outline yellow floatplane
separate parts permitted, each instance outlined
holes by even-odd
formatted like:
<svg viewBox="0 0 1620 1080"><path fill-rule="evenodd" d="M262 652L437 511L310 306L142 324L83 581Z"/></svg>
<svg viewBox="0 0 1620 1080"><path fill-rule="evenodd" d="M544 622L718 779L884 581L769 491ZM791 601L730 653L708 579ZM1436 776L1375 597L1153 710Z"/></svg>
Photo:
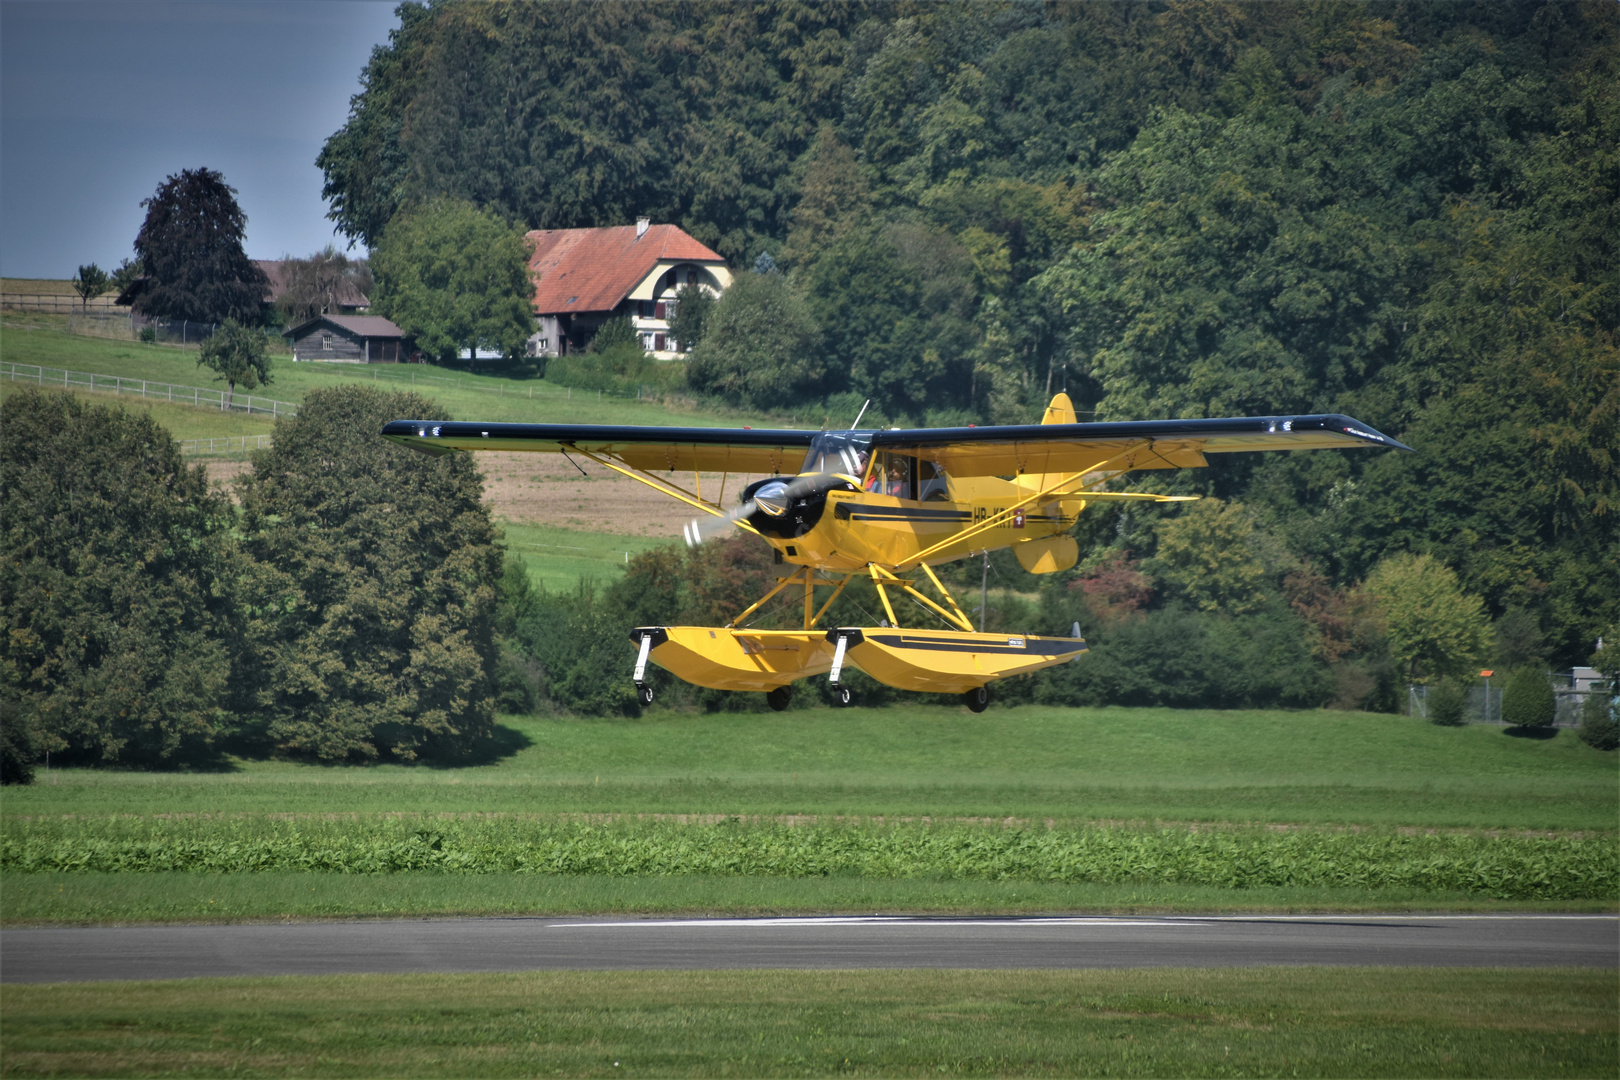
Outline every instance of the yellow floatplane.
<svg viewBox="0 0 1620 1080"><path fill-rule="evenodd" d="M726 690L763 691L774 708L786 708L794 680L826 674L841 705L851 700L842 676L850 666L897 688L959 694L974 712L986 707L990 682L1070 661L1088 649L1076 625L1068 637L979 633L932 567L990 550L1011 547L1024 569L1040 575L1073 568L1079 553L1070 530L1085 507L1101 500L1177 501L1183 497L1101 490L1105 483L1133 470L1203 467L1210 453L1374 447L1408 449L1359 421L1340 415L1078 423L1069 397L1059 393L1038 425L921 429L817 431L491 423L397 420L384 426L383 437L426 453L490 450L566 453L637 480L708 515L686 526L686 540L694 546L734 528L754 533L774 548L781 564L794 567L764 596L721 627L665 626L635 628L633 677L644 704L653 699L645 676L649 660L694 685ZM824 627L822 620L848 583L870 579L887 617L876 627ZM802 627L788 630L750 629L748 620L783 593L802 602ZM913 599L939 620L943 628L904 628L895 608L900 598ZM744 484L736 505L725 506L725 485L731 477L762 477ZM722 475L719 491L705 498L700 478L703 473ZM675 478L690 472L690 488Z"/></svg>

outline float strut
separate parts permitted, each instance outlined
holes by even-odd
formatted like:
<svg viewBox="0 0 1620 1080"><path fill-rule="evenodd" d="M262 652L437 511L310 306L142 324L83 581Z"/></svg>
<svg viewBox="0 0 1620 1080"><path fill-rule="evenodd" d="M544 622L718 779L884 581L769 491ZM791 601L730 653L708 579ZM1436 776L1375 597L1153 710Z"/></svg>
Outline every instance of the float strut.
<svg viewBox="0 0 1620 1080"><path fill-rule="evenodd" d="M641 637L638 657L633 674L633 682L639 687L644 682L646 670L651 648L653 634L645 633Z"/></svg>
<svg viewBox="0 0 1620 1080"><path fill-rule="evenodd" d="M848 641L847 637L839 635L830 672L830 684L834 687L838 686Z"/></svg>

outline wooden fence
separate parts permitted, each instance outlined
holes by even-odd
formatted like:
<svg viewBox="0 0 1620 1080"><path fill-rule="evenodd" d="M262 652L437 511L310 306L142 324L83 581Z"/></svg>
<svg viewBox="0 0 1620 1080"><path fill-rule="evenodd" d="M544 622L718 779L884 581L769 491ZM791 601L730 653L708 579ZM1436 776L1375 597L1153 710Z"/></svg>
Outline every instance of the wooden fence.
<svg viewBox="0 0 1620 1080"><path fill-rule="evenodd" d="M232 453L265 448L271 444L272 435L257 435L255 436L236 436L179 440L182 455L191 456Z"/></svg>
<svg viewBox="0 0 1620 1080"><path fill-rule="evenodd" d="M0 309L19 311L65 314L74 314L86 312L102 312L127 316L132 309L114 304L115 297L110 294L91 298L87 304L76 295L36 293L2 293L0 297Z"/></svg>

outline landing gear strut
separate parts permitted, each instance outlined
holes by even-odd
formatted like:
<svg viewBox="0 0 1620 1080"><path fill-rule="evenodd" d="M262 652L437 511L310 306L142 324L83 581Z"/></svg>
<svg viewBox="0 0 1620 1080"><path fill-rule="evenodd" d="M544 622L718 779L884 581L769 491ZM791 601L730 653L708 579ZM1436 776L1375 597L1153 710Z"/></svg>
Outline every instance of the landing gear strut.
<svg viewBox="0 0 1620 1080"><path fill-rule="evenodd" d="M980 713L984 711L989 701L988 686L980 686L965 692L962 696L964 704L974 713Z"/></svg>
<svg viewBox="0 0 1620 1080"><path fill-rule="evenodd" d="M793 691L791 685L781 685L766 692L766 700L773 711L784 711L791 700Z"/></svg>

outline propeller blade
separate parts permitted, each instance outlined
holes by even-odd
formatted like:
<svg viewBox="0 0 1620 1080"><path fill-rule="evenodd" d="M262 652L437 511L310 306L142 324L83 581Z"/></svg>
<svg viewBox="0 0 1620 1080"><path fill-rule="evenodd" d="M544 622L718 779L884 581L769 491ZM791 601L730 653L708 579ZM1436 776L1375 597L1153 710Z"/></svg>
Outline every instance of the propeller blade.
<svg viewBox="0 0 1620 1080"><path fill-rule="evenodd" d="M758 509L756 501L749 499L722 516L696 519L688 523L684 528L684 534L688 546L694 548L724 533L737 521L751 516Z"/></svg>
<svg viewBox="0 0 1620 1080"><path fill-rule="evenodd" d="M696 547L724 533L728 527L763 510L772 516L781 516L797 501L815 493L820 488L830 488L840 483L859 483L851 477L841 474L825 473L801 476L785 482L778 481L762 486L756 490L756 495L721 516L696 519L684 526L684 536L689 547Z"/></svg>

